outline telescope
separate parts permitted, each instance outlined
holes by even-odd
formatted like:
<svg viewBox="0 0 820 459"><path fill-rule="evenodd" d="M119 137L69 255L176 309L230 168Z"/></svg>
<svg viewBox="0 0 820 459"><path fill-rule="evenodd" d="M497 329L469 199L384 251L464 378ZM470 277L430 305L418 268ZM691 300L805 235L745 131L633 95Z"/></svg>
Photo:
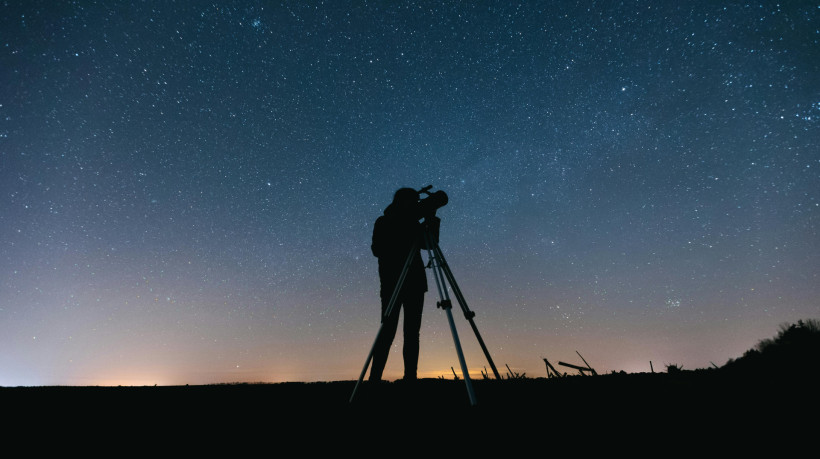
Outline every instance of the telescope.
<svg viewBox="0 0 820 459"><path fill-rule="evenodd" d="M427 197L419 200L418 209L418 215L420 219L423 218L433 217L438 209L444 206L448 203L448 196L444 191L440 190L432 193L429 191L433 185L429 185L418 190L419 196L426 193Z"/></svg>

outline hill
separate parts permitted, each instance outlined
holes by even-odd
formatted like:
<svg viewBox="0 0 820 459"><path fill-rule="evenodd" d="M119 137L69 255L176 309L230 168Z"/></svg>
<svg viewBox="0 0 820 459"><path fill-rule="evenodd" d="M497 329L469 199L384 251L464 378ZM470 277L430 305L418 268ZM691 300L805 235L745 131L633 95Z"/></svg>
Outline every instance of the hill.
<svg viewBox="0 0 820 459"><path fill-rule="evenodd" d="M653 373L473 381L479 405L470 407L463 381L427 379L411 384L399 382L362 385L354 403L347 402L356 382L256 384L226 384L202 386L141 387L30 387L0 388L0 398L6 419L14 420L15 427L35 426L43 432L60 431L68 433L105 432L110 435L187 435L214 432L221 436L254 435L302 436L309 432L342 442L374 435L389 435L397 429L444 428L463 435L499 435L503 438L521 438L547 431L556 436L601 433L659 432L664 430L721 429L731 425L758 429L761 423L772 422L796 432L811 426L800 421L806 412L816 412L818 331L817 321L809 320L783 326L776 337L766 340L722 368Z"/></svg>

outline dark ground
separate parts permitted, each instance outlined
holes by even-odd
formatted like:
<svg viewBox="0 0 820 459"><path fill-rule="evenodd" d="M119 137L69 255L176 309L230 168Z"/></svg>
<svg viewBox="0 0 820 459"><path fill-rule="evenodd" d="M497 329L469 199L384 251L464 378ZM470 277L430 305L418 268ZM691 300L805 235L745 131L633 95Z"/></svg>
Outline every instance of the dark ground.
<svg viewBox="0 0 820 459"><path fill-rule="evenodd" d="M167 455L248 456L398 456L539 455L672 455L789 456L793 453L812 457L820 427L818 388L820 384L820 320L812 319L782 326L775 338L763 340L741 357L718 369L685 371L670 367L667 373L617 374L541 379L483 380L473 381L478 404L471 407L463 381L421 380L414 383L362 384L353 403L348 402L356 382L256 384L146 387L0 387L1 439L12 457L49 452L100 456Z"/></svg>
<svg viewBox="0 0 820 459"><path fill-rule="evenodd" d="M640 443L661 439L669 442L711 439L755 438L762 431L770 438L775 429L788 435L817 431L816 376L759 377L716 370L699 370L665 374L615 374L598 376L490 381L473 381L478 405L471 408L463 381L421 380L414 384L398 382L361 386L353 404L348 402L355 382L255 384L155 387L34 387L0 388L4 417L18 427L32 426L72 438L93 434L105 438L145 439L150 442L159 438L178 446L190 443L192 448L225 447L235 440L237 446L274 436L280 442L297 441L305 447L326 450L343 445L368 447L387 438L398 438L404 429L414 429L413 440L401 448L419 448L429 440L474 446L486 441L537 445L546 442L593 441L575 446L587 449L603 438Z"/></svg>

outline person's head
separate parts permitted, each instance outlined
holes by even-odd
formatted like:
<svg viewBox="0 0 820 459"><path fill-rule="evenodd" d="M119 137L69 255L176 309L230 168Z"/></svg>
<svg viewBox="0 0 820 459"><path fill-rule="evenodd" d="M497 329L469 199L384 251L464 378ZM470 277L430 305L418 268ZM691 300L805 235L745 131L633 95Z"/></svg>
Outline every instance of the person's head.
<svg viewBox="0 0 820 459"><path fill-rule="evenodd" d="M399 212L407 212L415 209L419 200L419 196L418 192L411 188L400 188L395 192L392 204Z"/></svg>

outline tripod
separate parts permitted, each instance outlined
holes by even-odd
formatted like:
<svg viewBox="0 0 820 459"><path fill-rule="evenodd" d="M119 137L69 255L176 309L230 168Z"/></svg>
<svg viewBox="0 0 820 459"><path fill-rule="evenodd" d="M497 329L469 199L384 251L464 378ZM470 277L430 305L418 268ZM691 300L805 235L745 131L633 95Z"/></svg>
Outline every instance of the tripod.
<svg viewBox="0 0 820 459"><path fill-rule="evenodd" d="M502 379L474 322L475 313L469 309L438 244L437 224L433 228L433 222L438 223L438 218L433 216L423 218L422 227L422 240L429 256L428 268L432 268L437 288L441 301L437 302L437 307L442 308L446 313L469 398L473 407L477 403L453 317L452 312L452 305L447 287L448 282L483 351L497 379ZM402 271L387 307L384 317L390 317L412 262L420 248L421 241L416 241L408 255ZM383 321L349 401L352 402L372 360L376 345L384 328Z"/></svg>

